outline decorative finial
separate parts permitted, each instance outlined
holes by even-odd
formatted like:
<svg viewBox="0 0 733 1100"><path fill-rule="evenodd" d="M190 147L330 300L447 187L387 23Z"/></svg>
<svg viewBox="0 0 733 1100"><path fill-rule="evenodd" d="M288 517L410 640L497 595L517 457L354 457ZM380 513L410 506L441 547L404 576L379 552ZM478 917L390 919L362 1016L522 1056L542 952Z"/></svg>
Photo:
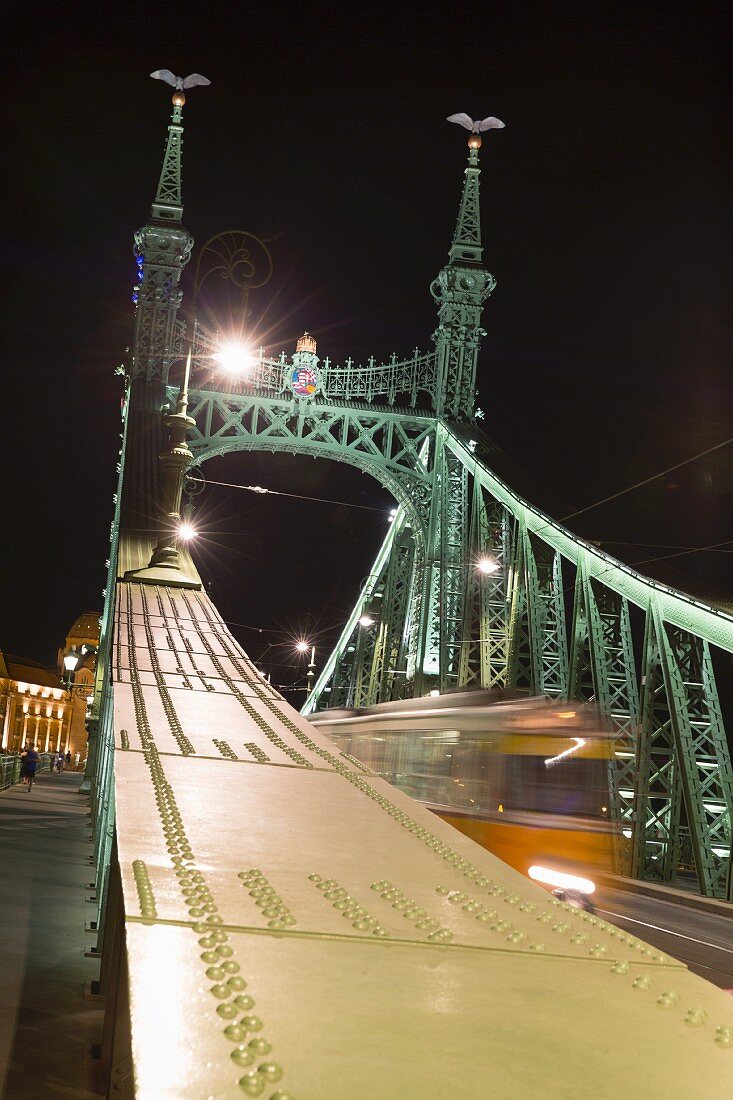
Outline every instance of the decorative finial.
<svg viewBox="0 0 733 1100"><path fill-rule="evenodd" d="M210 85L211 81L199 74L195 73L189 75L184 78L176 76L169 70L164 69L154 71L150 75L152 78L164 81L173 87L175 90L172 100L174 106L181 108L185 103L185 98L184 89L199 85Z"/></svg>
<svg viewBox="0 0 733 1100"><path fill-rule="evenodd" d="M310 335L308 331L305 331L303 335L298 340L296 344L296 352L300 353L304 352L314 354L317 349L317 341Z"/></svg>
<svg viewBox="0 0 733 1100"><path fill-rule="evenodd" d="M470 131L470 135L468 139L468 145L471 150L478 150L482 144L481 132L494 128L504 128L505 124L500 120L493 116L489 116L481 120L473 120L465 113L457 113L447 117L447 121L459 124Z"/></svg>

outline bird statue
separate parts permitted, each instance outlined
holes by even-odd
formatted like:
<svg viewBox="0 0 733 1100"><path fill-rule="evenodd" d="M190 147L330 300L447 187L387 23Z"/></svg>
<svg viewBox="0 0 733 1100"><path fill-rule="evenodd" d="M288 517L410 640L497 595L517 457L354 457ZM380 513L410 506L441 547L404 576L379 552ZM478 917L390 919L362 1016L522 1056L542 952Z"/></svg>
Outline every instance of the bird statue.
<svg viewBox="0 0 733 1100"><path fill-rule="evenodd" d="M173 100L174 105L181 107L185 104L185 99L184 90L199 85L210 85L210 80L198 73L193 73L183 78L175 75L170 70L164 69L154 71L150 75L152 78L164 81L175 89Z"/></svg>
<svg viewBox="0 0 733 1100"><path fill-rule="evenodd" d="M447 121L460 125L470 131L470 136L468 142L469 148L477 150L481 147L482 141L480 134L484 131L494 128L505 128L505 123L493 116L489 116L481 120L473 120L466 113L461 112L448 116Z"/></svg>

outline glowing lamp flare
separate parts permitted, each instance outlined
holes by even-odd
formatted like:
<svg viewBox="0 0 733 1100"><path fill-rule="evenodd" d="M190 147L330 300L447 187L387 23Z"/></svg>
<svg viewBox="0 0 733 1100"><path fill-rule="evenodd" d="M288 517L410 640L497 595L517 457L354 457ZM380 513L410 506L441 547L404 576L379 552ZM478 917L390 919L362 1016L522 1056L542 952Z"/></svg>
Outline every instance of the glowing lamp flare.
<svg viewBox="0 0 733 1100"><path fill-rule="evenodd" d="M363 614L358 621L362 627L367 628L373 625L375 621L372 617L367 614Z"/></svg>
<svg viewBox="0 0 733 1100"><path fill-rule="evenodd" d="M303 653L307 652L310 647L310 643L304 640L301 640L296 643L296 648L299 652Z"/></svg>
<svg viewBox="0 0 733 1100"><path fill-rule="evenodd" d="M586 895L593 894L596 888L592 880L550 868L543 867L538 865L532 865L528 872L530 878L543 884L566 890L574 890Z"/></svg>
<svg viewBox="0 0 733 1100"><path fill-rule="evenodd" d="M179 525L177 532L180 539L184 541L189 541L196 537L197 533L195 528L189 523L183 523Z"/></svg>
<svg viewBox="0 0 733 1100"><path fill-rule="evenodd" d="M477 563L477 568L479 572L487 575L495 572L499 569L499 565L497 561L490 557L481 557Z"/></svg>
<svg viewBox="0 0 733 1100"><path fill-rule="evenodd" d="M235 341L231 341L222 345L212 357L227 373L234 375L244 373L257 362L257 357L250 347Z"/></svg>

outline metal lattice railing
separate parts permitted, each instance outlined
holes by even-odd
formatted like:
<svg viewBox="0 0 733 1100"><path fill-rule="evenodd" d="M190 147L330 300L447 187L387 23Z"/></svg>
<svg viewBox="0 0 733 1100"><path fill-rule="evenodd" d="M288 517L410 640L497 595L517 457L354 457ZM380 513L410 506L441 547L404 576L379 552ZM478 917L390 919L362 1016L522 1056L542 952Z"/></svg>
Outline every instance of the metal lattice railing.
<svg viewBox="0 0 733 1100"><path fill-rule="evenodd" d="M333 363L327 356L318 365L319 388L318 399L338 404L344 402L381 400L390 406L414 408L421 404L435 406L436 362L435 352L421 352L416 347L411 357L399 359L393 354L387 362L379 362L372 356L363 364L356 364L350 357L342 364ZM279 395L290 391L294 367L293 361L283 352L277 357L268 356L261 347L243 379L231 383L233 392L255 392ZM194 339L193 360L202 367L211 364L222 339L221 333L213 336L198 330ZM197 383L203 389L221 389L221 378L217 376L209 382Z"/></svg>

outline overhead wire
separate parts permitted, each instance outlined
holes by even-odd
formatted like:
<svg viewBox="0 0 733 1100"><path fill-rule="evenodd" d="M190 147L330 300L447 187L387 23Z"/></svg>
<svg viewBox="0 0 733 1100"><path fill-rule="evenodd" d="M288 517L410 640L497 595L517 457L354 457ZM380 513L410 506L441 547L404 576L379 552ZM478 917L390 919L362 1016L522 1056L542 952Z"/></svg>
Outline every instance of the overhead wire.
<svg viewBox="0 0 733 1100"><path fill-rule="evenodd" d="M385 507L371 506L350 502L317 497L308 495L274 490L259 486L250 486L189 476L187 480L207 485L214 485L247 491L264 495L274 495L335 505L345 507L384 513Z"/></svg>
<svg viewBox="0 0 733 1100"><path fill-rule="evenodd" d="M732 437L655 474L601 499L592 504L586 506L560 518L559 523L583 514L600 506L605 503L618 498L668 474L686 465L733 443Z"/></svg>

